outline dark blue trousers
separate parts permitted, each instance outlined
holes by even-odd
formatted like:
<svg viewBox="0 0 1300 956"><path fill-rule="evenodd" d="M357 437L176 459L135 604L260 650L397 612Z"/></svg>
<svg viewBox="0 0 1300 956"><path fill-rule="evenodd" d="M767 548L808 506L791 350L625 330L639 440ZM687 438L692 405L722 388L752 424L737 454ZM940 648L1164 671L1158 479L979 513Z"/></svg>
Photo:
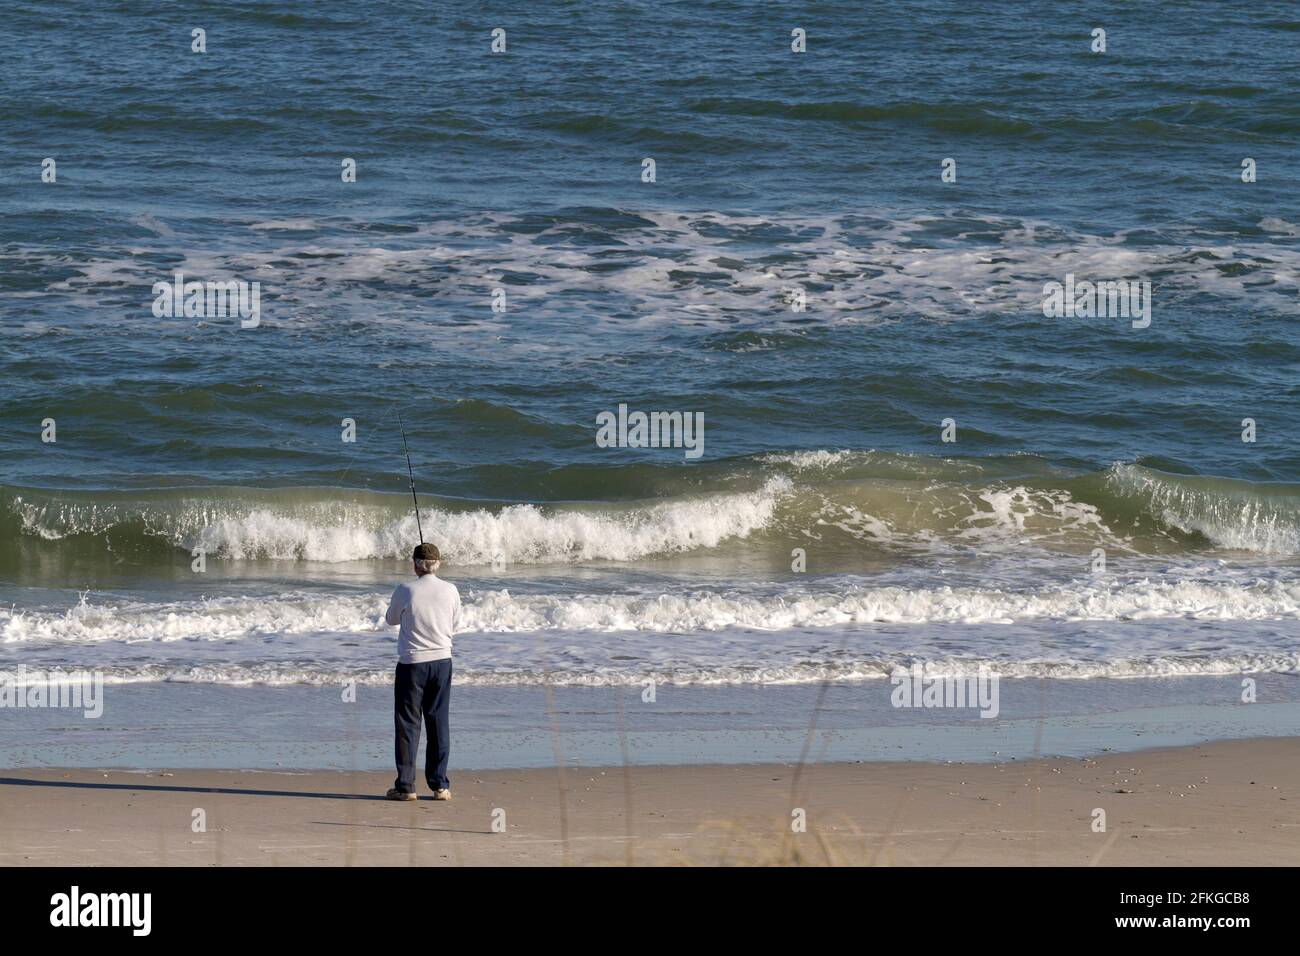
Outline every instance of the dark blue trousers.
<svg viewBox="0 0 1300 956"><path fill-rule="evenodd" d="M425 770L426 783L431 790L449 789L447 771L450 749L449 704L452 675L452 660L442 660L412 664L398 663L395 676L395 744L397 778L394 787L399 790L413 792L415 788L416 763L420 742L422 720L427 722L429 731Z"/></svg>

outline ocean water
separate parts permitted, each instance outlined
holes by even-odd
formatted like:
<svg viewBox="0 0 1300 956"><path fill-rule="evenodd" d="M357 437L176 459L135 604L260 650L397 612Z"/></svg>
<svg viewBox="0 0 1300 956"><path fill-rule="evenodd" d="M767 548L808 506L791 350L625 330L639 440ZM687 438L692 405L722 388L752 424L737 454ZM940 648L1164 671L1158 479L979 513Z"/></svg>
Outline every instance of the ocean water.
<svg viewBox="0 0 1300 956"><path fill-rule="evenodd" d="M381 613L417 539L396 415L405 421L424 530L465 599L467 630L457 641L458 682L467 687L874 683L899 666L1069 680L1294 675L1300 662L1300 198L1300 103L1295 82L1300 19L1293 4L1188 2L1153 15L1128 4L821 3L800 9L747 2L448 4L429 11L394 2L86 4L56 18L27 5L0 3L0 421L0 668L96 667L114 681L294 687L389 681L395 640ZM1043 317L1043 286L1069 276L1151 282L1152 319ZM236 317L155 317L153 283L186 279L260 282L260 326L244 329ZM618 408L703 414L703 449L599 447L596 416ZM1092 28L1107 30L1107 52L1090 53ZM791 29L807 30L807 53L791 53ZM206 30L206 53L190 52L194 27ZM494 27L506 29L506 52L490 52ZM57 181L41 182L43 158L57 161ZM1257 182L1242 182L1242 159L1256 160Z"/></svg>

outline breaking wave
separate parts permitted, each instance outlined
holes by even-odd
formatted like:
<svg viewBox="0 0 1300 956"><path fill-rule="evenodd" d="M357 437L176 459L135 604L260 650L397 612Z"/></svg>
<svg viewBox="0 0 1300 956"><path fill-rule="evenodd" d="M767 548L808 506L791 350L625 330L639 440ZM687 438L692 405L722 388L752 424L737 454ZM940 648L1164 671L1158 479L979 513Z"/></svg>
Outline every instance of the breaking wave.
<svg viewBox="0 0 1300 956"><path fill-rule="evenodd" d="M1279 556L1300 555L1300 485L1172 474L1138 464L1121 462L1102 472L1067 475L1030 456L962 460L866 451L813 450L756 456L684 471L677 478L656 470L652 483L664 493L648 500L599 500L610 487L639 483L622 470L593 468L582 478L592 500L508 502L429 498L422 514L427 534L454 565L569 565L592 562L632 562L709 551L726 555L741 550L788 556L792 543L846 555L1030 546L1073 553L1099 547L1141 554L1227 552ZM219 559L338 562L404 558L418 532L404 496L342 489L216 487L132 492L95 492L1 488L0 540L10 547L69 549L142 561L176 562L176 552L200 549Z"/></svg>
<svg viewBox="0 0 1300 956"><path fill-rule="evenodd" d="M1300 620L1300 580L1276 580L1230 583L1183 579L1066 586L1017 591L999 589L874 587L855 583L824 591L775 586L764 589L728 589L620 594L565 593L511 594L507 588L464 592L464 631L476 633L534 634L553 630L567 634L636 631L656 633L713 632L732 629L775 631L826 628L854 624L1009 624L1046 621L1219 620ZM385 595L324 595L295 591L271 597L229 597L170 603L81 604L69 610L0 610L0 644L35 641L83 643L114 642L237 641L291 635L392 633L383 622Z"/></svg>

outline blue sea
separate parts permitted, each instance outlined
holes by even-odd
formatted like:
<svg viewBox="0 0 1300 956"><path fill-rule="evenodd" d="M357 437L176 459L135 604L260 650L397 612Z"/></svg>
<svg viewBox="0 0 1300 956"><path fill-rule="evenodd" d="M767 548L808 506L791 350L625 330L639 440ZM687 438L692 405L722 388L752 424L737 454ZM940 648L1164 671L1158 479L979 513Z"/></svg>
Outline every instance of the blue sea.
<svg viewBox="0 0 1300 956"><path fill-rule="evenodd" d="M260 708L356 682L381 714L396 641L381 614L421 535L438 545L465 602L467 631L457 638L457 684L499 732L536 725L539 688L562 688L576 729L591 688L596 724L653 687L689 689L691 729L762 732L764 707L721 705L746 688L834 687L845 714L887 712L890 672L916 663L937 675L994 671L1031 695L1007 711L1030 716L1045 680L1081 706L1116 712L1183 701L1234 707L1248 675L1290 700L1300 657L1300 95L1300 11L1291 3L1045 4L667 2L663 3L110 2L0 5L0 669L94 668L115 688L166 689L167 708L130 710L137 743L193 732L187 701L244 714L220 689L259 690ZM1149 282L1149 324L1122 315L1045 315L1050 283ZM158 284L181 281L258 283L258 318L157 308ZM702 422L696 447L600 442L599 422L621 409ZM777 722L794 734L819 697L804 691ZM413 513L399 414L409 447L421 523Z"/></svg>

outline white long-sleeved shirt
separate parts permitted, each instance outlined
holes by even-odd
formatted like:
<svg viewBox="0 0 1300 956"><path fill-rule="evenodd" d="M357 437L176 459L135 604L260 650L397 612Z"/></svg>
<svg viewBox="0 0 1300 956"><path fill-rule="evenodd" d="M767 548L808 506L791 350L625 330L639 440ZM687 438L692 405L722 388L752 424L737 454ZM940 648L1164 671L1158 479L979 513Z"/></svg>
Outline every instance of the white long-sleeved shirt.
<svg viewBox="0 0 1300 956"><path fill-rule="evenodd" d="M385 618L389 625L400 625L398 647L400 663L420 663L451 658L452 654L452 640L461 623L461 600L456 586L429 573L411 582L401 584L394 591Z"/></svg>

